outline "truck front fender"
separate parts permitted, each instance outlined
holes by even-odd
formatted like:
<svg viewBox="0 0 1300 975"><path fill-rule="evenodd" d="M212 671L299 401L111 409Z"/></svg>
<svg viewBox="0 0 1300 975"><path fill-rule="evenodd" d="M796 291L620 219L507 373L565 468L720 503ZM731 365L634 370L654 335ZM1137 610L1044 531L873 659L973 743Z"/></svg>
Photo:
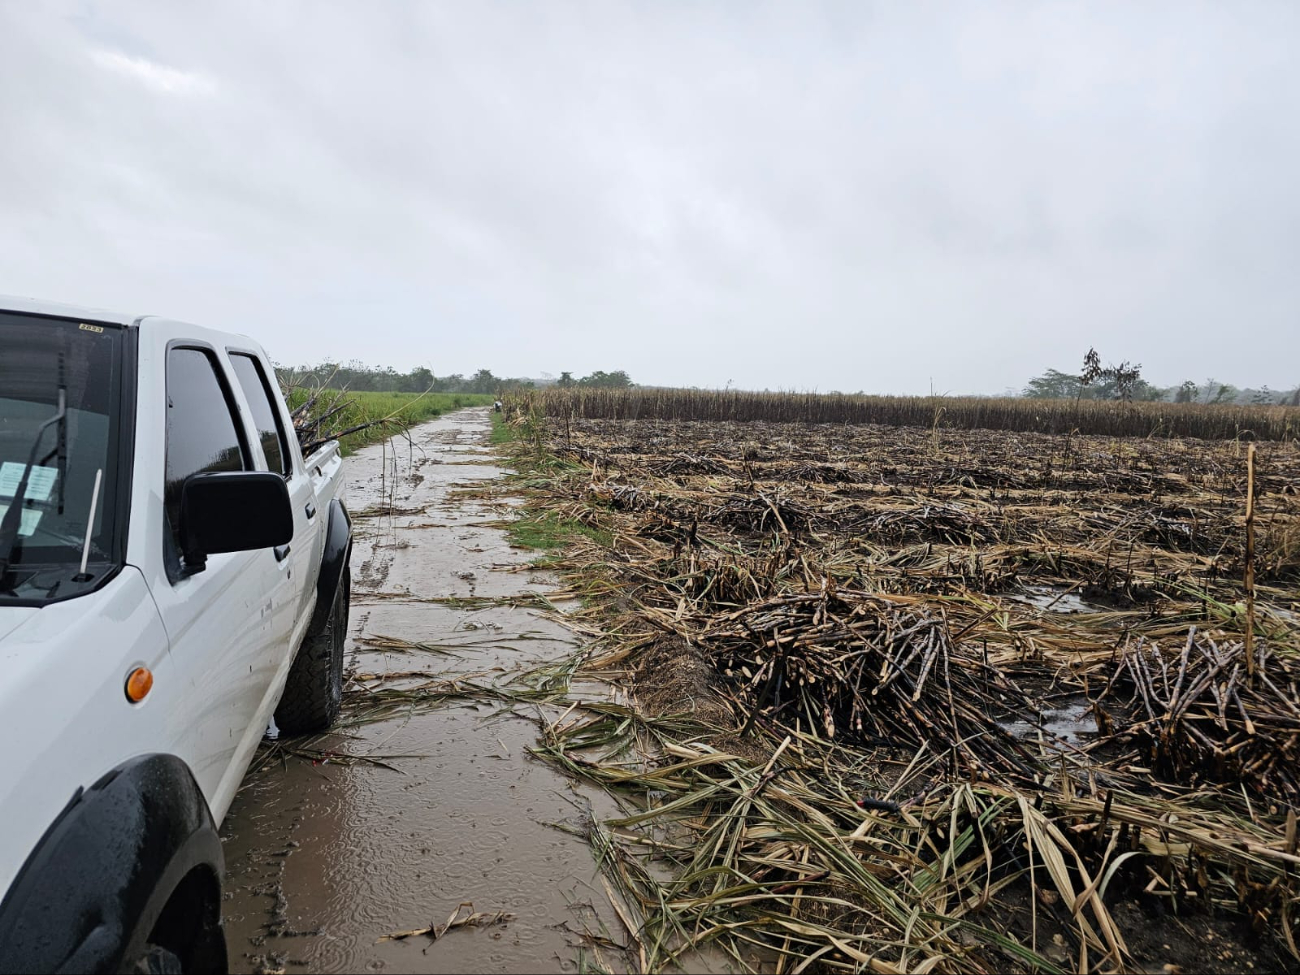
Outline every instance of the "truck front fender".
<svg viewBox="0 0 1300 975"><path fill-rule="evenodd" d="M87 789L79 789L30 854L0 904L0 972L115 972L145 950L174 894L189 897L184 905L173 904L168 915L184 914L185 931L161 942L185 960L187 971L225 970L226 956L220 916L220 879L225 868L222 850L210 810L187 765L174 755L155 754L137 757L110 771Z"/></svg>
<svg viewBox="0 0 1300 975"><path fill-rule="evenodd" d="M317 584L317 597L312 619L307 632L308 639L320 634L328 623L339 583L350 556L351 538L350 517L343 502L336 498L330 502L324 549Z"/></svg>

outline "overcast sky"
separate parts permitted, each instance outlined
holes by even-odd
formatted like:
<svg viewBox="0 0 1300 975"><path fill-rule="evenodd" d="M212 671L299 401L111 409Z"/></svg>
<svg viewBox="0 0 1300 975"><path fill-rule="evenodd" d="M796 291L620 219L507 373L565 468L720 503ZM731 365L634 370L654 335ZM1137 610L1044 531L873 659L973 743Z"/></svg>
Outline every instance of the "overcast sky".
<svg viewBox="0 0 1300 975"><path fill-rule="evenodd" d="M1001 391L1050 366L1074 370L1091 344L1107 359L1137 359L1157 384L1196 378L1289 389L1300 380L1300 3L907 3L826 4L545 2L162 3L0 1L0 292L154 313L252 333L282 363L332 357L446 373L488 368L507 376L623 368L642 383L915 392Z"/></svg>

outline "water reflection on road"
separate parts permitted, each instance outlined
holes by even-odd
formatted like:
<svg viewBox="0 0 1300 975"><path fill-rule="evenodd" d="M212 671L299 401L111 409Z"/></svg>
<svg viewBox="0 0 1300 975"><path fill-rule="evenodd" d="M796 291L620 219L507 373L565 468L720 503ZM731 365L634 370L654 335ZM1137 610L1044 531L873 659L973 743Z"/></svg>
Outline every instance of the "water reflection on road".
<svg viewBox="0 0 1300 975"><path fill-rule="evenodd" d="M233 971L517 972L574 970L579 931L604 929L617 940L625 936L608 903L587 842L553 825L580 828L589 809L600 817L615 812L605 795L579 789L525 752L536 739L536 725L501 712L500 705L470 702L352 727L322 738L289 742L318 757L287 756L250 771L222 829L227 861L226 921ZM455 497L453 487L491 482L503 473L486 453L487 410L466 410L416 428L412 441L366 448L347 460L349 506L359 517L353 559L352 662L360 672L426 671L430 674L514 669L524 662L553 659L572 649L570 632L524 608L478 603L451 605L423 599L493 597L550 590L555 581L535 572L500 572L534 557L511 549L498 529L474 523L501 517L505 501ZM436 942L426 937L380 942L381 935L444 922L465 901L481 912L508 912L514 918L504 924L455 929ZM387 652L371 649L376 636L455 647L456 657L421 651ZM385 765L341 764L329 755L375 757Z"/></svg>

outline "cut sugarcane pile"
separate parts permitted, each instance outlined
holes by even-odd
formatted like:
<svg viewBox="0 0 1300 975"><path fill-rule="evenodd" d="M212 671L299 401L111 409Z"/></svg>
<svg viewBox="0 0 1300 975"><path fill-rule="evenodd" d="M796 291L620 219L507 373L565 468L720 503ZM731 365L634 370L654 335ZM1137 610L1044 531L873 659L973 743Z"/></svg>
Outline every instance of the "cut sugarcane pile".
<svg viewBox="0 0 1300 975"><path fill-rule="evenodd" d="M1199 970L1300 966L1300 862L1296 824L1300 715L1296 678L1300 645L1300 450L1293 442L1259 445L1256 674L1247 674L1242 597L1244 454L1235 443L798 424L551 420L539 431L536 417L520 462L533 465L531 506L584 530L560 562L589 605L569 621L601 640L588 668L632 685L644 709L637 721L608 713L554 730L545 749L575 773L623 790L641 783L635 824L677 824L689 837L650 844L680 871L672 883L657 881L623 857L616 833L604 834L605 855L648 913L649 955L664 960L705 936L774 951L787 972L812 959L827 970L928 971L1138 971L1174 964ZM607 766L586 747L648 736L677 759L658 772L635 772L612 745ZM716 726L714 739L690 724L703 714Z"/></svg>

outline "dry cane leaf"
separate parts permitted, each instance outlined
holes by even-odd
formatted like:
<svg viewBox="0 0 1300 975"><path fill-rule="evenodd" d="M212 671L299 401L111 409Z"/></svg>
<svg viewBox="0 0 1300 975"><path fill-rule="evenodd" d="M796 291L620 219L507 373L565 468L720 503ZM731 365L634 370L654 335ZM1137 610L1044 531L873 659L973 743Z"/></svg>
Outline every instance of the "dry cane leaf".
<svg viewBox="0 0 1300 975"><path fill-rule="evenodd" d="M505 923L514 919L514 915L506 912L474 912L473 902L462 902L443 924L405 931L392 932L377 939L376 943L399 940L422 935L427 936L436 941L452 930L461 927L471 927Z"/></svg>

